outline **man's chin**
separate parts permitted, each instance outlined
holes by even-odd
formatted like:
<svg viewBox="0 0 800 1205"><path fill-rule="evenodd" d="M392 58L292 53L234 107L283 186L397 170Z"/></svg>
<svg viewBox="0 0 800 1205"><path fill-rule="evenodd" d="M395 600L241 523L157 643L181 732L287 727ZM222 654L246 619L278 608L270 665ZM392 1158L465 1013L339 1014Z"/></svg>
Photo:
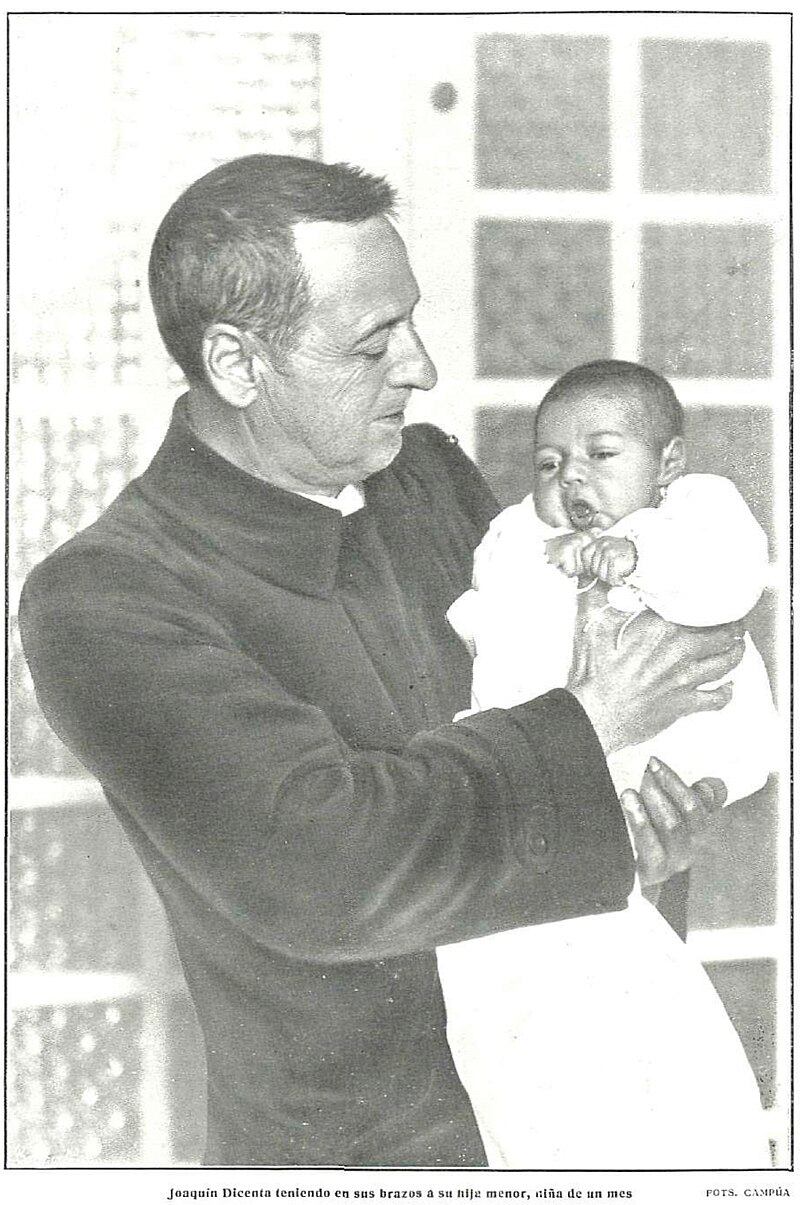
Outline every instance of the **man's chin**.
<svg viewBox="0 0 800 1205"><path fill-rule="evenodd" d="M377 420L372 424L373 430L369 460L369 464L363 476L369 476L387 467L396 457L402 448L402 433L404 420L403 416Z"/></svg>
<svg viewBox="0 0 800 1205"><path fill-rule="evenodd" d="M373 428L380 432L395 433L401 432L405 421L405 412L403 410L373 420L372 424Z"/></svg>

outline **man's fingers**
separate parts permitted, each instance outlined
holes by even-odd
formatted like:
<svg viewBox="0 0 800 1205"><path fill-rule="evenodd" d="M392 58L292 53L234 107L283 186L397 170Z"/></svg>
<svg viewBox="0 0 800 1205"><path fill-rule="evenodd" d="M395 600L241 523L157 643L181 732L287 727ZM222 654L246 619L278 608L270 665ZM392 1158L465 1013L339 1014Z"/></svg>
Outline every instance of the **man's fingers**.
<svg viewBox="0 0 800 1205"><path fill-rule="evenodd" d="M662 841L673 842L677 833L677 845L668 847L667 854L677 852L680 859L687 859L687 866L693 859L693 849L703 847L709 836L709 819L721 810L728 791L721 780L709 778L690 788L666 763L651 757L646 776L650 773L667 797L674 811L680 818L680 827L667 828L668 837L661 833ZM643 779L643 799L649 798Z"/></svg>
<svg viewBox="0 0 800 1205"><path fill-rule="evenodd" d="M721 810L727 798L728 791L724 782L717 778L704 778L693 784L692 789L709 815L713 815Z"/></svg>
<svg viewBox="0 0 800 1205"><path fill-rule="evenodd" d="M686 785L670 766L652 756L647 767L669 800L672 807L680 811L685 816L690 817L702 811L702 805L693 788Z"/></svg>
<svg viewBox="0 0 800 1205"><path fill-rule="evenodd" d="M735 640L742 640L746 629L744 623L739 621L699 628L686 628L697 637L701 637L706 652L711 653L715 651L721 651L731 645Z"/></svg>
<svg viewBox="0 0 800 1205"><path fill-rule="evenodd" d="M697 660L702 663L719 658L723 660L730 659L734 666L739 663L744 653L744 635L738 625L733 624L720 627L704 629L689 629L695 641L700 640L696 648Z"/></svg>
<svg viewBox="0 0 800 1205"><path fill-rule="evenodd" d="M639 792L628 790L622 793L620 800L628 822L636 850L639 877L644 886L660 882L691 865L695 854L703 847L714 828L712 821L723 805L727 793L724 783L720 779L709 778L701 780L691 787L687 786L669 766L651 757Z"/></svg>
<svg viewBox="0 0 800 1205"><path fill-rule="evenodd" d="M628 821L636 853L637 869L641 883L646 886L661 882L669 875L666 853L656 833L645 812L639 794L629 789L624 791L620 797L621 805Z"/></svg>
<svg viewBox="0 0 800 1205"><path fill-rule="evenodd" d="M698 649L693 656L685 658L676 673L676 679L682 686L697 687L727 678L741 661L744 651L744 642L738 639L728 641L724 649L708 653Z"/></svg>
<svg viewBox="0 0 800 1205"><path fill-rule="evenodd" d="M662 766L655 758L651 758L643 777L639 793L645 810L649 818L659 832L670 832L680 825L681 816L680 812L673 802L661 779Z"/></svg>
<svg viewBox="0 0 800 1205"><path fill-rule="evenodd" d="M724 683L719 686L709 690L703 689L695 689L691 699L693 710L697 712L722 709L732 700L733 687L731 683Z"/></svg>
<svg viewBox="0 0 800 1205"><path fill-rule="evenodd" d="M679 666L680 681L688 685L694 685L718 680L727 676L740 662L744 654L744 642L742 634L737 625L725 625L706 629L686 628L670 632L664 628L662 635L666 640L665 650L672 660L673 665Z"/></svg>
<svg viewBox="0 0 800 1205"><path fill-rule="evenodd" d="M698 803L684 811L672 797L671 788L673 781L680 782L670 771L670 778L665 782L664 765L652 758L642 780L640 794L644 808L653 825L674 873L691 864L692 856L692 833L702 812Z"/></svg>

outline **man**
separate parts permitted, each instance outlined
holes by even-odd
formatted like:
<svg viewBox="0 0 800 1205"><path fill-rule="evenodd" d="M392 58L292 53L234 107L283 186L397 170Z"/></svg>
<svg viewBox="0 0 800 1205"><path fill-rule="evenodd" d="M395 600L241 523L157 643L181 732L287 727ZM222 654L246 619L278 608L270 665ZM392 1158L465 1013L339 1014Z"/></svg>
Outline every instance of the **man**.
<svg viewBox="0 0 800 1205"><path fill-rule="evenodd" d="M473 1116L449 1055L433 948L439 944L521 924L623 907L633 882L633 863L622 810L608 779L603 752L647 736L680 713L726 702L726 688L698 693L698 685L724 676L742 655L738 639L723 631L688 636L642 619L619 654L600 631L578 662L570 690L452 723L469 698L470 661L444 618L448 606L468 583L472 552L498 507L460 449L432 427L402 428L409 393L435 385L435 370L412 324L419 291L390 217L392 193L386 184L352 169L281 157L252 156L219 168L193 185L174 205L158 230L151 258L151 292L163 339L191 383L154 461L96 523L41 564L27 583L21 609L23 638L42 707L56 731L97 776L165 904L204 1035L208 1067L208 1163L274 1165L481 1166L486 1162ZM628 805L643 877L660 879L689 863L693 844L723 792L650 776Z"/></svg>

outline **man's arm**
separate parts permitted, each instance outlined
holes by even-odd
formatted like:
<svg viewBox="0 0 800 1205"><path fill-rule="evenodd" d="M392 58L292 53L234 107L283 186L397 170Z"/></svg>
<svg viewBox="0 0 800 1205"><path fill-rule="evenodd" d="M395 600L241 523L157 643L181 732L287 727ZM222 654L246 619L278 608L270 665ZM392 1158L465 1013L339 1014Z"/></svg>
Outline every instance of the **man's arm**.
<svg viewBox="0 0 800 1205"><path fill-rule="evenodd" d="M695 629L670 624L651 612L640 613L626 626L625 639L618 642L619 621L606 611L576 632L574 658L568 686L587 712L606 754L648 740L680 718L691 713L722 709L731 699L731 688L726 682L713 689L698 689L705 684L722 680L738 665L744 653L744 641L737 624Z"/></svg>
<svg viewBox="0 0 800 1205"><path fill-rule="evenodd" d="M178 587L154 582L145 595L158 601L146 608L132 600L131 565L103 571L104 588L90 592L91 566L67 572L57 564L42 567L26 590L20 615L23 638L41 704L48 719L157 853L211 909L258 940L291 956L324 961L389 957L498 929L623 906L632 880L632 861L619 808L596 736L578 703L563 690L505 712L496 711L420 734L396 751L348 747L321 710L289 692L235 645L212 617L180 612Z"/></svg>
<svg viewBox="0 0 800 1205"><path fill-rule="evenodd" d="M727 682L708 690L702 686L728 675L742 659L745 645L736 624L703 629L677 627L646 611L627 625L626 638L618 648L618 623L606 612L578 631L569 686L590 716L606 753L648 740L679 717L696 712L722 709L731 699L731 687ZM688 786L667 766L651 757L639 791L623 791L621 802L636 852L638 877L644 885L655 885L688 868L714 832L714 819L726 800L727 786L715 778Z"/></svg>

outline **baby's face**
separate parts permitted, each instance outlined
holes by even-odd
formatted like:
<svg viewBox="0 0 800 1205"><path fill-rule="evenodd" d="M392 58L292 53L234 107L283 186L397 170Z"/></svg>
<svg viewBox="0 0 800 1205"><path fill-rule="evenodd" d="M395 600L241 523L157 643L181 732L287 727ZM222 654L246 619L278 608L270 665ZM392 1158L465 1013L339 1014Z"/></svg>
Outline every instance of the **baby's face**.
<svg viewBox="0 0 800 1205"><path fill-rule="evenodd" d="M597 390L569 393L545 405L538 417L536 434L534 500L538 515L548 525L579 530L606 529L634 510L658 504L662 454L651 433L647 405L626 386L619 389L609 386Z"/></svg>

